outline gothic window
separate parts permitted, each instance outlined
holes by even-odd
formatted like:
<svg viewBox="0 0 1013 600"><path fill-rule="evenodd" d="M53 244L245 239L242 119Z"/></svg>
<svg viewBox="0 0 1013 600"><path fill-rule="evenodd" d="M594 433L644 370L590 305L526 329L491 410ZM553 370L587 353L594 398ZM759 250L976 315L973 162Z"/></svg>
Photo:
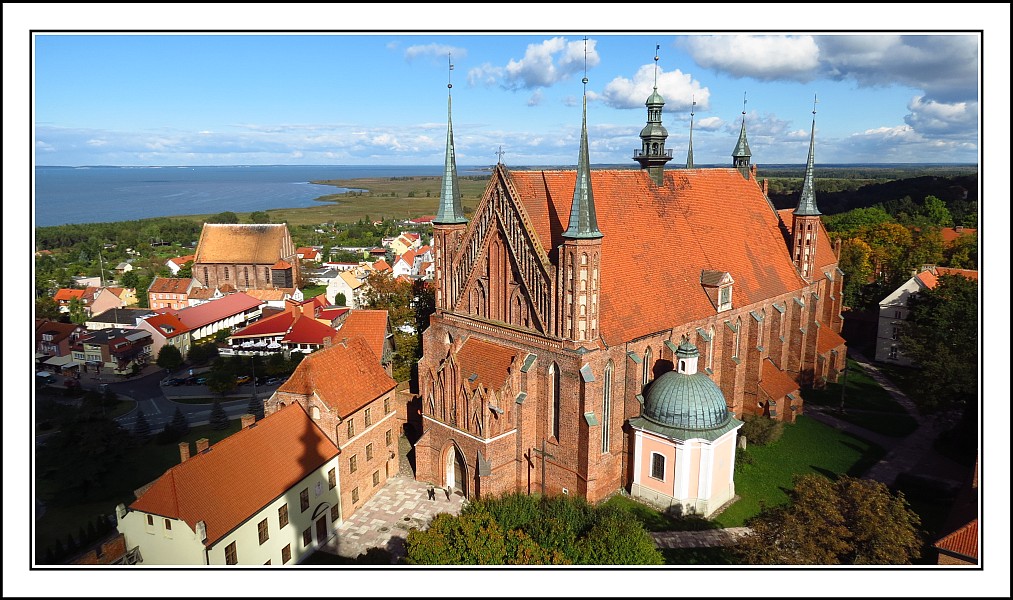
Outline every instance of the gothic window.
<svg viewBox="0 0 1013 600"><path fill-rule="evenodd" d="M559 439L560 402L560 376L559 369L556 363L552 363L549 368L550 405L551 405L550 423L551 425L550 429L552 437Z"/></svg>
<svg viewBox="0 0 1013 600"><path fill-rule="evenodd" d="M209 271L207 267L203 267L204 282L205 286L209 286Z"/></svg>
<svg viewBox="0 0 1013 600"><path fill-rule="evenodd" d="M244 267L244 271L245 285L247 287L249 287L250 283L249 282L249 271L248 267Z"/></svg>
<svg viewBox="0 0 1013 600"><path fill-rule="evenodd" d="M892 345L890 349L889 356L890 359L897 359L898 357L898 348L896 345Z"/></svg>
<svg viewBox="0 0 1013 600"><path fill-rule="evenodd" d="M582 266L587 265L587 255L585 252L581 257L581 263L580 263Z"/></svg>
<svg viewBox="0 0 1013 600"><path fill-rule="evenodd" d="M741 328L741 318L737 318L735 326L734 352L733 357L740 357Z"/></svg>
<svg viewBox="0 0 1013 600"><path fill-rule="evenodd" d="M709 329L709 338L707 341L707 355L706 368L712 371L713 369L714 340L715 332L713 326Z"/></svg>
<svg viewBox="0 0 1013 600"><path fill-rule="evenodd" d="M766 325L767 313L766 309L765 307L761 309L761 319L757 325L758 331L757 341L757 345L765 347L764 341L765 323Z"/></svg>
<svg viewBox="0 0 1013 600"><path fill-rule="evenodd" d="M608 453L610 445L611 404L611 392L612 384L613 364L610 360L605 369L603 379L602 408L602 453Z"/></svg>
<svg viewBox="0 0 1013 600"><path fill-rule="evenodd" d="M224 267L224 279L228 280L229 278L229 269L228 267Z"/></svg>
<svg viewBox="0 0 1013 600"><path fill-rule="evenodd" d="M652 351L650 347L646 347L643 365L642 370L642 376L643 386L645 386L649 383L651 375L650 369L652 357Z"/></svg>

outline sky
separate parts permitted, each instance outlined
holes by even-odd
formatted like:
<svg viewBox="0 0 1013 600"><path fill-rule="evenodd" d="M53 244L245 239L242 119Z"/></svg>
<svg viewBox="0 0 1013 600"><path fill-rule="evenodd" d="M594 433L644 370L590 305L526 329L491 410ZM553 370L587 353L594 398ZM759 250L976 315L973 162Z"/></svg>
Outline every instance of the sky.
<svg viewBox="0 0 1013 600"><path fill-rule="evenodd" d="M1009 4L729 4L720 6L688 3L565 5L326 4L60 5L4 3L4 248L12 281L31 277L31 165L442 164L446 137L447 51L453 52L453 116L459 165L491 165L501 144L507 166L575 164L578 148L585 34L588 38L588 122L591 162L629 164L647 115L644 103L652 88L655 49L673 164L685 160L690 102L696 97L694 152L697 164L730 164L746 93L746 116L753 163L804 163L816 93L816 162L981 162L984 309L1004 320L1009 315L1009 277L988 277L989 265L1008 263L1009 135ZM753 570L746 575L756 596L847 595L1009 596L1009 484L1008 419L986 419L982 471L985 504L984 569L928 575L914 569L793 571ZM155 573L30 571L25 560L30 517L5 521L4 590L21 595L94 596L125 589L138 596L163 593ZM505 571L455 572L452 595L541 594L588 597L629 595L629 578L610 570L525 571L523 587ZM316 589L334 588L332 571L302 571L294 578L256 570L230 573L187 570L185 580L210 594L292 595L292 581ZM4 488L23 489L32 476L23 449L32 443L28 402L8 405L4 422ZM714 595L713 570L637 571L638 594ZM446 595L446 586L418 586L418 572L385 570L383 587L369 571L342 571L340 591L367 596L411 589ZM1008 336L984 333L982 390L1008 397ZM4 395L24 398L27 358L20 346L8 344L4 351ZM23 328L29 295L13 293L4 296L4 329ZM6 514L30 515L30 500L14 493L3 495ZM98 32L142 29L160 34L102 35ZM196 29L233 35L171 34ZM239 36L238 29L256 30L259 35ZM312 28L334 30L309 36Z"/></svg>
<svg viewBox="0 0 1013 600"><path fill-rule="evenodd" d="M745 110L747 133L755 164L805 163L815 103L818 163L978 163L980 35L973 33L831 33L679 35L670 32L590 33L548 31L540 34L322 33L141 34L39 33L34 37L34 154L36 165L441 164L446 141L448 77L452 85L456 159L463 165L494 164L500 145L506 165L566 165L576 163L581 119L582 78L586 70L591 163L630 164L646 119L645 102L655 84L665 100L663 119L674 164L685 164L692 109L695 163L728 165Z"/></svg>

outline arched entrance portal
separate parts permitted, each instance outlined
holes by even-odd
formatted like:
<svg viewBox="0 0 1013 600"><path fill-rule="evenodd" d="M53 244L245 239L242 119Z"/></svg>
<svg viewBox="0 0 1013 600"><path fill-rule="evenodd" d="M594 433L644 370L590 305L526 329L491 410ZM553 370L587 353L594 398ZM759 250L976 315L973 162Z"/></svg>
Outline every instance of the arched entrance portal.
<svg viewBox="0 0 1013 600"><path fill-rule="evenodd" d="M452 446L446 451L445 476L446 486L460 492L467 498L467 470L464 458L457 446Z"/></svg>

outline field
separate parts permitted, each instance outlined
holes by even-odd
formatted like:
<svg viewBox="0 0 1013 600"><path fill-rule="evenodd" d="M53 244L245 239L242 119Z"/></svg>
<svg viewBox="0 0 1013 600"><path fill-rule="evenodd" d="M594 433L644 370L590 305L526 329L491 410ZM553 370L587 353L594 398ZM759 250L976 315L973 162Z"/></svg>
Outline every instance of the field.
<svg viewBox="0 0 1013 600"><path fill-rule="evenodd" d="M352 223L363 219L378 220L386 218L407 219L436 214L442 177L433 176L375 178L312 181L312 183L353 189L351 192L326 195L317 199L320 205L303 208L283 208L266 210L272 223L286 222L292 225L311 225L325 222ZM488 182L489 177L459 177L464 213L469 216L477 206ZM241 222L249 222L248 213L237 213ZM203 219L212 215L193 215L187 218Z"/></svg>

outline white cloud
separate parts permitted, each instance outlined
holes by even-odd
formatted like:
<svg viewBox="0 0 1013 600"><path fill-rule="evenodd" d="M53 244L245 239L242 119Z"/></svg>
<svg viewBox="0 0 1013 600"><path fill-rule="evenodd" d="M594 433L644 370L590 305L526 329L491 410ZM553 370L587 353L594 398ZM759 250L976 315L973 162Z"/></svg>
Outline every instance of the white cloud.
<svg viewBox="0 0 1013 600"><path fill-rule="evenodd" d="M525 51L524 57L520 59L510 59L505 66L497 66L487 63L468 71L468 82L473 85L481 83L487 85L498 83L505 88L514 90L549 87L578 73L583 72L585 63L585 50L584 41L570 41L563 37L554 37L537 44L529 44ZM588 70L600 64L600 58L596 50L596 41L588 39L586 49L586 63Z"/></svg>
<svg viewBox="0 0 1013 600"><path fill-rule="evenodd" d="M542 103L543 95L542 90L538 89L530 96L527 102L527 106L537 106Z"/></svg>
<svg viewBox="0 0 1013 600"><path fill-rule="evenodd" d="M725 122L720 117L713 116L702 118L694 122L694 128L706 131L715 131L725 127Z"/></svg>
<svg viewBox="0 0 1013 600"><path fill-rule="evenodd" d="M911 113L905 117L905 123L918 133L934 135L955 135L960 136L976 134L978 123L977 114L978 102L964 102L946 103L927 100L922 96L912 99L908 106Z"/></svg>
<svg viewBox="0 0 1013 600"><path fill-rule="evenodd" d="M719 36L694 36L680 39L680 43L700 66L719 70L737 77L751 77L762 80L793 79L808 81L812 79L819 64L819 50L813 36L723 35Z"/></svg>
<svg viewBox="0 0 1013 600"><path fill-rule="evenodd" d="M453 62L467 57L467 51L466 49L444 44L431 43L423 45L413 45L406 48L404 52L405 59L410 62L417 58L428 57L446 61L449 53Z"/></svg>
<svg viewBox="0 0 1013 600"><path fill-rule="evenodd" d="M683 73L677 69L667 73L658 67L657 74L657 87L666 104L665 112L680 111L690 108L694 97L700 110L706 110L709 105L710 90L692 79L691 75ZM654 85L655 67L652 63L640 67L631 80L624 77L617 77L607 84L601 94L606 105L616 108L643 108L646 101L653 91Z"/></svg>

